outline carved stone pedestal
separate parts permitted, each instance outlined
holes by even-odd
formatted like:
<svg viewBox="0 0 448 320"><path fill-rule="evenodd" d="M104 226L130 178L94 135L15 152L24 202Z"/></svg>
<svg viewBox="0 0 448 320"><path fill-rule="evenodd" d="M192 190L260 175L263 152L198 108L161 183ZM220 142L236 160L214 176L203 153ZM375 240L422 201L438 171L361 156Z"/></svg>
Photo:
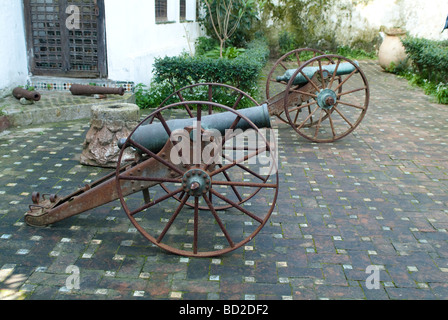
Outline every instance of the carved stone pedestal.
<svg viewBox="0 0 448 320"><path fill-rule="evenodd" d="M140 115L140 110L138 106L134 104L123 103L119 103L111 106L105 106L101 105L92 107L91 112L92 116L90 129L87 134L80 160L81 164L86 165L110 168L117 167L120 150L117 145L117 141L123 138L127 138L139 123ZM134 153L128 148L121 161L129 161L135 157Z"/></svg>

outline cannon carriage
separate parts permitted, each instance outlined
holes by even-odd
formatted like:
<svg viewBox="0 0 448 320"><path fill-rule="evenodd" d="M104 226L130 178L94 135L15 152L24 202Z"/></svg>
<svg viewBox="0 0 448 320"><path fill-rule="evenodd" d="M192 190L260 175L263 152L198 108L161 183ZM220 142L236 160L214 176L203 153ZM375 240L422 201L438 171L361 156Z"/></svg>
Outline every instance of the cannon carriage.
<svg viewBox="0 0 448 320"><path fill-rule="evenodd" d="M279 190L275 131L271 129L271 117L275 116L288 123L303 137L316 142L331 142L342 138L357 128L368 109L369 94L367 79L357 63L337 55L324 55L312 49L300 49L281 57L269 74L266 89L267 101L261 104L239 89L223 84L206 83L189 86L175 92L137 126L129 136L119 142L121 153L115 171L65 197L55 196L41 197L39 193L33 193L30 209L25 215L26 224L33 226L47 226L113 201L118 200L135 228L154 245L174 254L195 257L210 257L224 254L244 246L260 232L274 211ZM135 159L129 162L122 161L123 152L130 149L135 150ZM207 94L200 99L188 99L186 93L193 93L199 88ZM224 105L217 102L215 95L224 93L227 97L234 97ZM315 56L305 61L301 54L310 52ZM299 68L291 69L295 64Z"/></svg>

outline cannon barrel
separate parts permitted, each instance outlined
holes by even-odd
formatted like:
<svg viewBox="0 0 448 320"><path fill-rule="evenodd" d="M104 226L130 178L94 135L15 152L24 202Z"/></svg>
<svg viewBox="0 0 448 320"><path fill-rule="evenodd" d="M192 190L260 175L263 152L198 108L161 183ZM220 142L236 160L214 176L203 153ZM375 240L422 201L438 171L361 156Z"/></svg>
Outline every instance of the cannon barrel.
<svg viewBox="0 0 448 320"><path fill-rule="evenodd" d="M143 146L154 153L158 153L164 146L169 138L167 133L162 124L158 122L138 127L132 135L132 140ZM234 113L229 111L205 116L201 117L201 128L205 130L218 130L224 136L227 129L231 128L234 122L238 116ZM258 128L271 128L270 118L267 103L260 106L238 110L239 113L246 117ZM179 119L170 120L166 122L171 132L194 126L195 118ZM245 120L241 118L235 128L244 131L253 127ZM122 139L117 142L120 148L126 143L126 139Z"/></svg>
<svg viewBox="0 0 448 320"><path fill-rule="evenodd" d="M35 101L39 101L41 98L41 94L36 91L31 91L18 87L13 90L13 96L18 99L24 98L28 100Z"/></svg>
<svg viewBox="0 0 448 320"><path fill-rule="evenodd" d="M306 67L302 70L306 77L302 73L299 73L294 80L293 85L305 84L308 82L307 77L310 79L314 76L314 74L320 70L320 67L316 66L309 66L311 67ZM351 73L356 70L356 67L350 63L342 63L338 66L337 73L338 76L342 75L346 75ZM283 76L276 77L276 81L280 82L282 81L289 82L291 78L298 69L290 69L285 72ZM322 70L327 71L332 76L336 68L335 64L330 65L326 65L322 66ZM359 63L355 62L356 66Z"/></svg>
<svg viewBox="0 0 448 320"><path fill-rule="evenodd" d="M117 94L123 96L126 90L122 87L116 88L97 86L86 85L72 84L70 90L73 95L84 95L105 94Z"/></svg>

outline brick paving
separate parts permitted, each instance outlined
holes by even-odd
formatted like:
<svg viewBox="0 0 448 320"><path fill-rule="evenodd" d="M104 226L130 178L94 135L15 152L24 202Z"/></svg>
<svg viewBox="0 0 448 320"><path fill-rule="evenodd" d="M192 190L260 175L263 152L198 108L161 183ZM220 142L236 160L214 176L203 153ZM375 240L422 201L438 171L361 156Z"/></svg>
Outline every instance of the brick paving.
<svg viewBox="0 0 448 320"><path fill-rule="evenodd" d="M419 89L410 87L406 81L381 71L374 62L362 63L371 85L371 102L368 114L356 131L339 142L327 144L315 144L302 139L287 125L276 123L280 137L280 194L275 211L269 222L247 246L220 257L199 259L181 257L169 254L152 245L138 233L127 218L117 201L46 228L31 228L24 223L23 216L28 209L33 191L67 194L79 186L95 180L109 172L105 169L81 166L78 162L89 121L64 122L12 130L0 135L0 299L111 299L225 300L380 299L448 299L448 115L446 106L436 104ZM79 271L79 289L68 290L65 283L71 274L67 266L76 266ZM379 286L371 288L373 272L366 273L369 267L374 265L379 274Z"/></svg>

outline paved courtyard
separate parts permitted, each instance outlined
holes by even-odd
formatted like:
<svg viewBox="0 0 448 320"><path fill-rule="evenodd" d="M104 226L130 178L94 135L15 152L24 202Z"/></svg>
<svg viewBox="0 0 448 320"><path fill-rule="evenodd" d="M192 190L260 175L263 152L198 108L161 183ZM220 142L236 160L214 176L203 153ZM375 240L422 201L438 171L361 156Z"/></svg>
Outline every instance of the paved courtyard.
<svg viewBox="0 0 448 320"><path fill-rule="evenodd" d="M280 137L280 195L270 221L255 238L244 247L220 257L198 259L175 256L152 245L138 233L126 216L118 201L45 228L35 228L25 225L23 217L30 204L32 191L66 194L110 172L106 169L81 166L78 161L89 125L88 121L63 122L11 130L0 135L0 299L127 299L218 300L387 299L448 299L448 107L436 104L419 89L409 86L407 81L383 72L374 62L362 63L371 87L371 100L369 112L356 132L337 142L328 144L311 143L300 137L287 125L276 122ZM79 273L79 289L68 290L66 283L73 271L69 266L76 266Z"/></svg>

